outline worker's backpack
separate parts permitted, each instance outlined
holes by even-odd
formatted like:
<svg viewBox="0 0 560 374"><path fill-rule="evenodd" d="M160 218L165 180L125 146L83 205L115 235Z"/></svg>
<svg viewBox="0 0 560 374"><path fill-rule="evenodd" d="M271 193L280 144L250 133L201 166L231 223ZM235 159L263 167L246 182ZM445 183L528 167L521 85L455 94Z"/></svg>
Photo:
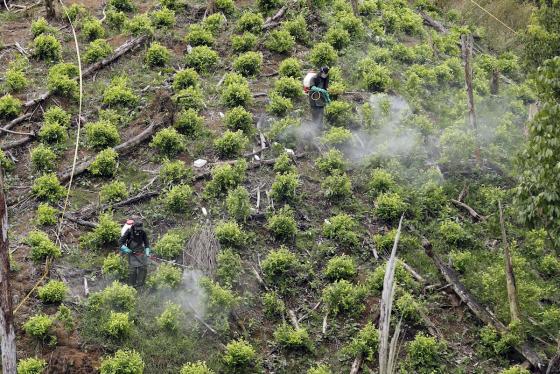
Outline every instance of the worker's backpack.
<svg viewBox="0 0 560 374"><path fill-rule="evenodd" d="M317 73L316 71L312 70L310 70L303 79L303 88L305 93L308 94L309 91L311 87L312 80L316 77Z"/></svg>

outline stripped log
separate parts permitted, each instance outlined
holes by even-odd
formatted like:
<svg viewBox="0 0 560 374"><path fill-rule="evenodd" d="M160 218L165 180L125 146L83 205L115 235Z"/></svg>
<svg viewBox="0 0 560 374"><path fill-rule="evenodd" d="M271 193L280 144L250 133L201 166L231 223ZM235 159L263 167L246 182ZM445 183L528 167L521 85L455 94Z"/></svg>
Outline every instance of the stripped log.
<svg viewBox="0 0 560 374"><path fill-rule="evenodd" d="M434 19L424 12L423 11L419 11L420 16L423 18L424 25L425 24L437 30L438 32L446 34L448 31L446 27L440 22Z"/></svg>
<svg viewBox="0 0 560 374"><path fill-rule="evenodd" d="M18 147L31 142L35 139L35 135L31 135L29 136L23 137L13 142L7 143L0 145L0 149L4 151Z"/></svg>
<svg viewBox="0 0 560 374"><path fill-rule="evenodd" d="M483 216L476 212L473 208L462 202L458 200L452 199L451 198L451 202L467 210L472 217L480 221L482 221L486 219L488 217Z"/></svg>
<svg viewBox="0 0 560 374"><path fill-rule="evenodd" d="M416 271L410 266L403 261L402 259L398 259L398 260L403 267L404 267L406 271L410 273L414 279L423 284L427 283L425 278L423 277Z"/></svg>
<svg viewBox="0 0 560 374"><path fill-rule="evenodd" d="M84 220L74 216L73 215L68 213L64 213L63 217L69 221L73 222L80 225L91 228L95 228L99 225L98 224L93 222Z"/></svg>
<svg viewBox="0 0 560 374"><path fill-rule="evenodd" d="M504 250L504 263L509 306L510 308L510 318L512 322L516 322L520 321L520 313L515 279L512 262L507 239L501 201L499 200L498 202L501 231Z"/></svg>
<svg viewBox="0 0 560 374"><path fill-rule="evenodd" d="M282 6L275 15L266 19L263 25L263 30L266 30L277 26L280 24L279 20L284 16L287 10L287 6Z"/></svg>
<svg viewBox="0 0 560 374"><path fill-rule="evenodd" d="M287 313L290 321L293 326L296 330L299 330L300 328L296 314L293 310L290 309L289 308Z"/></svg>
<svg viewBox="0 0 560 374"><path fill-rule="evenodd" d="M360 353L354 360L352 364L350 374L357 374L359 371L363 362L363 354Z"/></svg>
<svg viewBox="0 0 560 374"><path fill-rule="evenodd" d="M23 115L16 118L5 125L4 127L0 128L0 131L3 133L8 132L8 130L9 130L16 125L32 117L33 113L27 113Z"/></svg>

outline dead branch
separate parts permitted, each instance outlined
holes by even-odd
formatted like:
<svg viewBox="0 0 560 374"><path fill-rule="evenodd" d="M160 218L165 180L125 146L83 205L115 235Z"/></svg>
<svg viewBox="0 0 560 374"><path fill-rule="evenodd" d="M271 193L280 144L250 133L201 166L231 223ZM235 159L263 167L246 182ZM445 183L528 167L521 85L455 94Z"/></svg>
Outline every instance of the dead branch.
<svg viewBox="0 0 560 374"><path fill-rule="evenodd" d="M35 136L27 136L13 142L7 143L0 145L0 149L4 151L15 148L33 141L35 138Z"/></svg>
<svg viewBox="0 0 560 374"><path fill-rule="evenodd" d="M352 364L350 374L357 374L359 371L363 362L363 355L361 354L359 354L354 360Z"/></svg>
<svg viewBox="0 0 560 374"><path fill-rule="evenodd" d="M463 188L458 196L457 201L462 202L465 197L467 196L468 192L468 184L465 183Z"/></svg>
<svg viewBox="0 0 560 374"><path fill-rule="evenodd" d="M3 132L7 132L16 125L32 117L33 113L27 113L21 116L20 116L6 124L4 127L0 128L0 131Z"/></svg>
<svg viewBox="0 0 560 374"><path fill-rule="evenodd" d="M260 285L266 290L268 290L268 288L266 285L266 284L262 278L259 273L255 268L256 267L251 266L251 269L257 280Z"/></svg>
<svg viewBox="0 0 560 374"><path fill-rule="evenodd" d="M325 335L327 330L328 318L328 312L324 315L323 319L322 328L322 334Z"/></svg>
<svg viewBox="0 0 560 374"><path fill-rule="evenodd" d="M408 271L412 276L414 278L419 282L423 284L427 283L425 278L423 277L411 267L407 264L401 259L399 259L399 261L406 271Z"/></svg>
<svg viewBox="0 0 560 374"><path fill-rule="evenodd" d="M279 20L284 16L287 10L287 6L283 6L275 15L266 19L264 24L263 26L263 30L266 30L277 26L280 24Z"/></svg>
<svg viewBox="0 0 560 374"><path fill-rule="evenodd" d="M254 93L253 96L253 98L264 97L268 95L266 92L257 92L259 93Z"/></svg>
<svg viewBox="0 0 560 374"><path fill-rule="evenodd" d="M88 297L89 295L89 288L87 279L84 275L83 279L84 289L84 293L85 297Z"/></svg>
<svg viewBox="0 0 560 374"><path fill-rule="evenodd" d="M467 210L472 217L480 221L482 221L486 219L488 217L483 216L478 213L472 208L466 204L458 200L452 199L451 198L451 202Z"/></svg>
<svg viewBox="0 0 560 374"><path fill-rule="evenodd" d="M506 278L506 283L508 296L508 300L510 309L510 317L512 322L519 321L520 319L519 302L518 304L517 292L511 257L508 244L506 235L505 226L501 201L498 201L499 214L502 238L504 249L504 262Z"/></svg>
<svg viewBox="0 0 560 374"><path fill-rule="evenodd" d="M91 228L95 228L99 225L98 224L93 222L84 220L76 217L71 214L67 213L66 213L62 216L66 219L77 224L87 227Z"/></svg>
<svg viewBox="0 0 560 374"><path fill-rule="evenodd" d="M300 328L296 314L293 310L290 309L289 308L287 313L291 323L296 330L299 330Z"/></svg>
<svg viewBox="0 0 560 374"><path fill-rule="evenodd" d="M425 24L437 30L438 32L446 34L448 31L446 27L438 21L432 18L424 12L423 11L419 11L420 16L423 18L424 25Z"/></svg>

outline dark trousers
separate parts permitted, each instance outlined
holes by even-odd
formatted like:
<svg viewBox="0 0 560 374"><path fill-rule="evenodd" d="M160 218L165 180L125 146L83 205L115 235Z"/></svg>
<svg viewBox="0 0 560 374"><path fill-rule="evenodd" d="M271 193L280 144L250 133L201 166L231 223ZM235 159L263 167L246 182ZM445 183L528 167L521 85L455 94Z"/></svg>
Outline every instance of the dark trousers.
<svg viewBox="0 0 560 374"><path fill-rule="evenodd" d="M147 274L147 266L142 266L134 267L130 266L129 269L129 277L128 281L129 285L130 285L134 287L139 287L144 285L145 283L146 278Z"/></svg>
<svg viewBox="0 0 560 374"><path fill-rule="evenodd" d="M322 106L310 106L311 110L312 120L313 124L317 125L321 130L323 127L324 107Z"/></svg>

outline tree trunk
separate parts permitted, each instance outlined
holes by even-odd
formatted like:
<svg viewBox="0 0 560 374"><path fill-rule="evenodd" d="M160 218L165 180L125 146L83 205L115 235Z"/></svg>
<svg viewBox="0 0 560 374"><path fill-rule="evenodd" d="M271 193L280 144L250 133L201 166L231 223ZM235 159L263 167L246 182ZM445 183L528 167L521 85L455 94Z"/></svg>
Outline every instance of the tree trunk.
<svg viewBox="0 0 560 374"><path fill-rule="evenodd" d="M462 55L464 65L465 79L468 103L469 123L474 133L476 146L475 155L478 164L480 165L481 159L476 118L472 81L473 77L473 72L471 64L472 54L472 46L473 42L472 35L461 35Z"/></svg>
<svg viewBox="0 0 560 374"><path fill-rule="evenodd" d="M511 322L516 322L520 320L520 315L515 280L509 248L506 235L505 226L502 207L500 200L498 203L501 230L504 249L504 260L506 280L507 291L508 295L508 299L510 310L510 314Z"/></svg>
<svg viewBox="0 0 560 374"><path fill-rule="evenodd" d="M6 202L3 183L3 171L0 167L0 214L1 218L0 225L0 229L2 236L0 242L0 342L2 362L2 372L5 374L16 374L16 354L15 331L13 322L12 298L9 277L9 258L8 235L8 218Z"/></svg>
<svg viewBox="0 0 560 374"><path fill-rule="evenodd" d="M496 69L492 71L491 82L490 86L491 94L496 95L500 94L499 93L499 81L500 75L499 70Z"/></svg>
<svg viewBox="0 0 560 374"><path fill-rule="evenodd" d="M46 12L47 19L51 19L55 18L56 14L55 12L54 1L52 0L45 0L45 4Z"/></svg>
<svg viewBox="0 0 560 374"><path fill-rule="evenodd" d="M359 15L358 5L358 1L356 0L350 0L354 15L357 16Z"/></svg>

